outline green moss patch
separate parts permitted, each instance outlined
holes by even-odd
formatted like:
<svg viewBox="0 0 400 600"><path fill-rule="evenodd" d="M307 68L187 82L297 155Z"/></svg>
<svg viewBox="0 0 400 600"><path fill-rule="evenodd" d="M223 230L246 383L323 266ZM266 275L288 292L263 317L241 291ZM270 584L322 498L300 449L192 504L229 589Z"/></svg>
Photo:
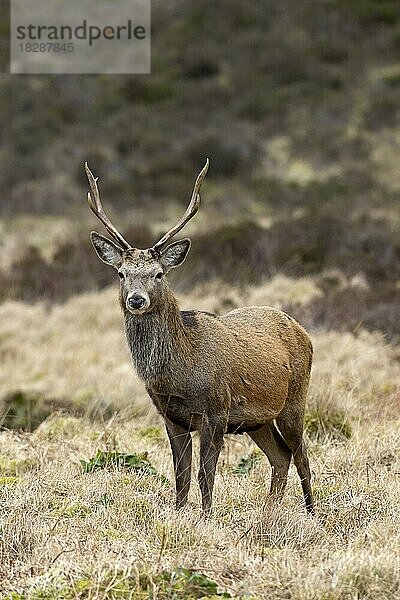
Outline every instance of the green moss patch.
<svg viewBox="0 0 400 600"><path fill-rule="evenodd" d="M97 470L102 469L110 469L114 468L127 470L154 476L158 478L164 483L169 483L166 477L158 472L150 463L147 452L136 454L121 453L116 451L105 451L98 449L94 457L93 457L87 461L83 460L79 460L82 468L85 473L92 473Z"/></svg>

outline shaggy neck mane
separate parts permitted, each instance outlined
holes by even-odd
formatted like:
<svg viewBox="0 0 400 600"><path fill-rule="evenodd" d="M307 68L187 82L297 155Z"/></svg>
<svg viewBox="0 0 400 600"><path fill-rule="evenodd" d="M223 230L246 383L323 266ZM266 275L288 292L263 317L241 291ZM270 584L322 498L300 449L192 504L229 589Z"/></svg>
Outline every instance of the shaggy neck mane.
<svg viewBox="0 0 400 600"><path fill-rule="evenodd" d="M184 324L175 298L169 291L161 304L150 312L142 315L133 315L123 306L126 335L136 370L140 378L144 380L146 384L153 384L171 380L174 364L183 362L190 351L190 342L187 329Z"/></svg>

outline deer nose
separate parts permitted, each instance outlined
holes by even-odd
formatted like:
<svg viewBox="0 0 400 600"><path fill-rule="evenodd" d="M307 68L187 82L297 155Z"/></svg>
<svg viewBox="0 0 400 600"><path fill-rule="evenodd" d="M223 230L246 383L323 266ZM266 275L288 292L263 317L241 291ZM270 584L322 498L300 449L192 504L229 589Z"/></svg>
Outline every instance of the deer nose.
<svg viewBox="0 0 400 600"><path fill-rule="evenodd" d="M144 297L140 295L136 294L134 294L128 298L127 303L129 307L129 308L136 309L140 309L144 307L146 301Z"/></svg>

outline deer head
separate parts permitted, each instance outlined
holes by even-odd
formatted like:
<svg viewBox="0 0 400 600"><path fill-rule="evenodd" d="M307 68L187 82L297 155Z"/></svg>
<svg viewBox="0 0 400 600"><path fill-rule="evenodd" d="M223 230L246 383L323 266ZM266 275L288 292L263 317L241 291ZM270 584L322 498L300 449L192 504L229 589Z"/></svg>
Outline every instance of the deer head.
<svg viewBox="0 0 400 600"><path fill-rule="evenodd" d="M179 232L196 213L200 205L200 188L209 166L209 159L196 179L188 207L179 222L169 230L150 248L143 250L137 249L130 245L111 222L104 211L101 201L97 181L85 162L85 168L90 187L88 194L88 201L91 209L103 224L113 240L111 240L96 232L91 232L91 241L97 254L102 261L116 269L120 280L120 295L122 304L130 313L138 315L152 311L163 303L168 286L165 276L171 268L176 268L183 263L191 247L191 241L187 238L173 242L166 246L167 242Z"/></svg>

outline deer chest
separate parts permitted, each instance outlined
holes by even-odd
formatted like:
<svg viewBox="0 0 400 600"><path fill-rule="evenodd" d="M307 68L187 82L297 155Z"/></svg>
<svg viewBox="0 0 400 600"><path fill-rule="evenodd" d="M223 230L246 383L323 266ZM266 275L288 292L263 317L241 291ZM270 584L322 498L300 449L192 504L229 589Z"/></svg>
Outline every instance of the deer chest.
<svg viewBox="0 0 400 600"><path fill-rule="evenodd" d="M201 406L189 399L173 394L161 394L151 389L147 389L148 392L156 408L163 418L167 418L174 423L193 431L200 429L204 413L204 406Z"/></svg>

